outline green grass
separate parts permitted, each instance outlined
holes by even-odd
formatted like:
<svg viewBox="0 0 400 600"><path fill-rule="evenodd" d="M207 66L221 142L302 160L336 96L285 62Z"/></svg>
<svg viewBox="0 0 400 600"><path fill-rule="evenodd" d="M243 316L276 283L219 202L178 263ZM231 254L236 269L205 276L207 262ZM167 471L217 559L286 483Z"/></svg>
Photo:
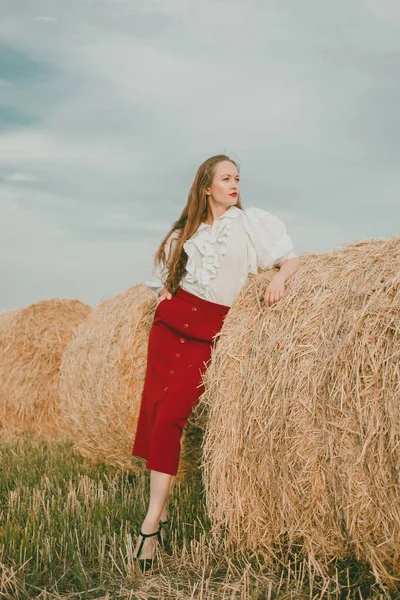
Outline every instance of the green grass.
<svg viewBox="0 0 400 600"><path fill-rule="evenodd" d="M27 598L53 599L57 598L80 599L190 599L231 600L327 598L341 600L347 598L362 600L393 597L379 591L368 568L354 561L336 567L331 581L325 583L305 570L303 562L294 560L282 570L273 572L264 567L261 556L218 555L207 536L210 526L205 509L201 481L188 483L175 482L170 499L170 542L162 555L158 573L141 573L133 559L136 537L147 508L149 492L149 471L134 475L103 464L94 464L80 456L70 444L51 444L26 438L0 445L0 598L15 600Z"/></svg>

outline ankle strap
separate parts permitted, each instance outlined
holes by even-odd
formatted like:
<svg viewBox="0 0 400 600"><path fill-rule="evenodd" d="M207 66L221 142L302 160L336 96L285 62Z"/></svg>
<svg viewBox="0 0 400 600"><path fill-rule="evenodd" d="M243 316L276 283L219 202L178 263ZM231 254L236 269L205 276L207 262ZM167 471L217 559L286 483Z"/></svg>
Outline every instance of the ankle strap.
<svg viewBox="0 0 400 600"><path fill-rule="evenodd" d="M141 531L140 530L140 535L145 538L153 536L158 534L159 532L159 530L156 531L156 532L148 534L146 534Z"/></svg>

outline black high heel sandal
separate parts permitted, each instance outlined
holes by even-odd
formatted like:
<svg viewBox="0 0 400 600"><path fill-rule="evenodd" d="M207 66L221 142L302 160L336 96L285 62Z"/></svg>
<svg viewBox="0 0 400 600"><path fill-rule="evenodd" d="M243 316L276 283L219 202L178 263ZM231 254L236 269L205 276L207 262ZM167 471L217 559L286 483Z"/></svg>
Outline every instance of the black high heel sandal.
<svg viewBox="0 0 400 600"><path fill-rule="evenodd" d="M161 519L159 522L160 525L159 530L160 531L163 529L165 533L167 530L167 526L169 522L168 520L162 521ZM161 546L165 546L166 542L166 534L163 539L161 532L159 538Z"/></svg>
<svg viewBox="0 0 400 600"><path fill-rule="evenodd" d="M161 527L160 526L156 532L148 534L144 534L141 530L139 534L142 538L137 554L134 558L138 563L141 571L146 571L153 567L154 562L155 558L150 558L140 559L139 557L143 547L145 539L156 535L158 536L158 541L162 544L162 540L160 532Z"/></svg>

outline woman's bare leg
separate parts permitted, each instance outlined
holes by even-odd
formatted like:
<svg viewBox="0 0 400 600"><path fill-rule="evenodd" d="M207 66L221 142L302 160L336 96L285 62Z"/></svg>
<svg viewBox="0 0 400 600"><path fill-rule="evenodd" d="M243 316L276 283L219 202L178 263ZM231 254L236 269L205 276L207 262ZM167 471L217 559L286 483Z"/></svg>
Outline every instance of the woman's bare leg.
<svg viewBox="0 0 400 600"><path fill-rule="evenodd" d="M150 498L148 510L144 520L141 526L142 533L152 533L158 530L160 518L162 514L167 515L166 508L167 501L174 476L166 473L150 470ZM141 553L139 558L152 558L154 554L154 549L157 542L157 536L153 536L145 539ZM135 557L140 545L142 538L139 534L134 552Z"/></svg>
<svg viewBox="0 0 400 600"><path fill-rule="evenodd" d="M163 508L162 512L160 516L160 520L165 521L169 519L168 509L167 507L168 503L168 499L171 493L172 488L175 480L175 476L171 476L171 479L169 488L169 492Z"/></svg>

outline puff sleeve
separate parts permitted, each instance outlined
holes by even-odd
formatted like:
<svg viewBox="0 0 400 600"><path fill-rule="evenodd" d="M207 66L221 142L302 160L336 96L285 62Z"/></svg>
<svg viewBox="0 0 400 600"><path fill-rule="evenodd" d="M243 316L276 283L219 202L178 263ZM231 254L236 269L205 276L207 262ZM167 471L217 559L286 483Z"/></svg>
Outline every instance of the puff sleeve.
<svg viewBox="0 0 400 600"><path fill-rule="evenodd" d="M148 279L144 283L144 285L153 291L158 295L161 290L164 286L164 284L168 275L168 267L165 263L161 263L158 260L154 265L150 275ZM176 230L171 233L166 243L165 249L165 253L167 258L167 263L171 257L176 247L177 241L180 236L180 232Z"/></svg>
<svg viewBox="0 0 400 600"><path fill-rule="evenodd" d="M253 207L244 210L244 222L246 231L251 244L251 248L253 256L253 261L250 254L250 272L257 272L257 268L268 269L281 266L286 259L297 257L292 241L288 234L284 222L276 216L260 208Z"/></svg>

